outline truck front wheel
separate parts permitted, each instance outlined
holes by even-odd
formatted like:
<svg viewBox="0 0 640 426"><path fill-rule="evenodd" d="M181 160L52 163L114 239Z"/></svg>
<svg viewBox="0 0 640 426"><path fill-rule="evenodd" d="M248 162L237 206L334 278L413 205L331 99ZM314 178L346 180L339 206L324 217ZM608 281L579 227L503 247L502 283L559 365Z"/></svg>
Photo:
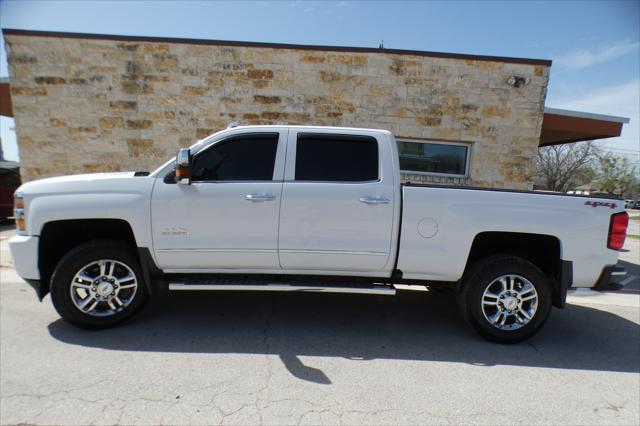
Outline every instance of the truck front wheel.
<svg viewBox="0 0 640 426"><path fill-rule="evenodd" d="M502 343L515 343L526 339L535 334L548 318L552 306L551 293L547 277L536 265L518 256L494 256L481 260L466 274L460 296L463 313L470 324L485 338Z"/></svg>
<svg viewBox="0 0 640 426"><path fill-rule="evenodd" d="M80 245L68 252L57 264L51 280L51 296L54 307L63 318L74 325L84 328L97 329L110 327L127 319L140 310L147 298L147 294L138 260L128 246L117 241L107 240L94 240Z"/></svg>

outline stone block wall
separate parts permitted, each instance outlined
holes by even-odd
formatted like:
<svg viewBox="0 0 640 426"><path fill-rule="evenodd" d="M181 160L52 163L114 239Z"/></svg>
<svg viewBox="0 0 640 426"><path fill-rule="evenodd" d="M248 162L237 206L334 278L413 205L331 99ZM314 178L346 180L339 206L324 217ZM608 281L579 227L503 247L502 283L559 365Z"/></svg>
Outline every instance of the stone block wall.
<svg viewBox="0 0 640 426"><path fill-rule="evenodd" d="M306 124L390 129L400 138L465 142L471 145L469 178L448 178L403 174L403 180L522 189L531 189L549 74L549 64L508 62L494 59L446 57L436 55L398 54L383 51L334 51L321 49L249 46L171 41L153 41L5 33L10 71L11 91L24 181L49 176L86 172L154 169L183 148L237 120L240 124ZM529 83L515 88L507 82L512 75L526 77Z"/></svg>

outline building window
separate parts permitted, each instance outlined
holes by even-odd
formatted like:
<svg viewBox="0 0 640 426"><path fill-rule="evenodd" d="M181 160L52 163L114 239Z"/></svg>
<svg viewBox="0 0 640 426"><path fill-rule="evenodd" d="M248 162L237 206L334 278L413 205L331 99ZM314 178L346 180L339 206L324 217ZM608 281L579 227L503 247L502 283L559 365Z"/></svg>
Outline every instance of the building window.
<svg viewBox="0 0 640 426"><path fill-rule="evenodd" d="M400 140L398 146L401 171L423 173L443 174L447 175L468 176L469 149L469 145L460 143L408 141Z"/></svg>

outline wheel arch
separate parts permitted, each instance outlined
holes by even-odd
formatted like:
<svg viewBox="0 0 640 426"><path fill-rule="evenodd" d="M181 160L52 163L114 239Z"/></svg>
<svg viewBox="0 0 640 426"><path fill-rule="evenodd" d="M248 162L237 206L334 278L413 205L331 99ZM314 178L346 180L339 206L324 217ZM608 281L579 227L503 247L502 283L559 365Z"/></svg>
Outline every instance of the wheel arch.
<svg viewBox="0 0 640 426"><path fill-rule="evenodd" d="M128 221L121 219L95 219L78 219L58 220L45 223L40 232L38 250L38 266L40 273L41 286L40 291L40 298L44 297L49 291L51 277L56 266L62 257L79 244L98 239L107 239L120 241L126 244L138 258L143 271L145 285L150 291L150 276L148 272L151 266L156 266L147 248L138 246L132 227Z"/></svg>
<svg viewBox="0 0 640 426"><path fill-rule="evenodd" d="M465 275L479 260L496 255L511 255L523 258L540 268L548 279L551 286L554 306L561 308L565 307L566 293L571 284L573 272L572 262L562 260L562 245L560 239L552 235L515 232L501 232L490 231L479 233L474 237L465 268Z"/></svg>

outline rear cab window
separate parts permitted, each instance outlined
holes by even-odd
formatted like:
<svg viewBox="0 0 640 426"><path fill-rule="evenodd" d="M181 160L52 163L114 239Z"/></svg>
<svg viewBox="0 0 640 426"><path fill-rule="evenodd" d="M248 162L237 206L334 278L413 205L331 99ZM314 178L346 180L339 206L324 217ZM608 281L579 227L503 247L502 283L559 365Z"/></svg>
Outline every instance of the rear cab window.
<svg viewBox="0 0 640 426"><path fill-rule="evenodd" d="M379 151L377 139L371 136L356 135L321 134L317 133L298 133L296 144L295 181L346 182L369 182L379 180Z"/></svg>

